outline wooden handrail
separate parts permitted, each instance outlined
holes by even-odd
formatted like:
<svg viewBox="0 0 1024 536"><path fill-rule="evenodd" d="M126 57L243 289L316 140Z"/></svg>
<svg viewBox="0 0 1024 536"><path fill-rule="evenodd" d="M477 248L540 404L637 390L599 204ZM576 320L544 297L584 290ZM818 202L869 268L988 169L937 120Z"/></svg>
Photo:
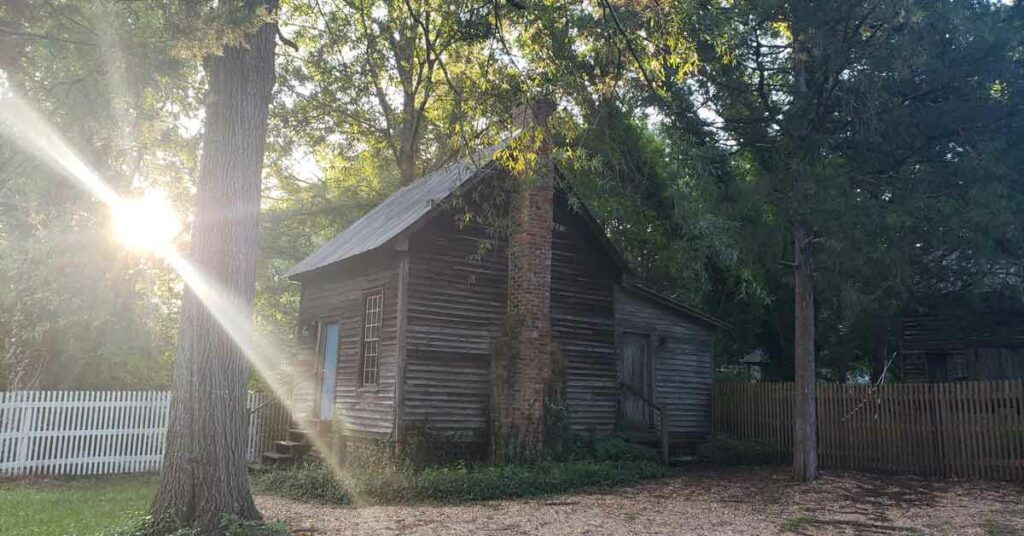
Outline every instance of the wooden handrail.
<svg viewBox="0 0 1024 536"><path fill-rule="evenodd" d="M249 415L255 414L271 403L278 399L277 394L271 391L271 395L268 399L257 406L249 410ZM311 377L315 376L317 371L313 369L313 371L299 376L299 378L293 381L288 388L289 391L293 391L296 386L303 381Z"/></svg>
<svg viewBox="0 0 1024 536"><path fill-rule="evenodd" d="M647 397L645 393L638 389L634 386L625 382L620 382L620 387L623 389L628 391L642 400L647 405L655 409L661 413L663 410L662 406Z"/></svg>
<svg viewBox="0 0 1024 536"><path fill-rule="evenodd" d="M663 464L669 465L669 423L667 413L663 407L652 400L644 393L636 387L625 382L619 381L620 388L631 393L637 397L648 406L659 412L658 427L660 434L660 453Z"/></svg>

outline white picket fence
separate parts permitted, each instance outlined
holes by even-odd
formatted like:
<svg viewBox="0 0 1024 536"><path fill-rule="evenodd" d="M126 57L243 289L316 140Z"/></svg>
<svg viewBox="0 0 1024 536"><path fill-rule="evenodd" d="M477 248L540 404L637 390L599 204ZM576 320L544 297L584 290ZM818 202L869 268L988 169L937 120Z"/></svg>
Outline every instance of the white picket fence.
<svg viewBox="0 0 1024 536"><path fill-rule="evenodd" d="M87 475L158 471L162 465L171 394L158 391L13 391L0 393L0 476L51 475ZM271 407L264 406L267 395L251 392L248 397L248 408L262 408L249 414L248 457L252 461L267 447L273 435L269 429L279 424L282 412L279 404L270 402Z"/></svg>

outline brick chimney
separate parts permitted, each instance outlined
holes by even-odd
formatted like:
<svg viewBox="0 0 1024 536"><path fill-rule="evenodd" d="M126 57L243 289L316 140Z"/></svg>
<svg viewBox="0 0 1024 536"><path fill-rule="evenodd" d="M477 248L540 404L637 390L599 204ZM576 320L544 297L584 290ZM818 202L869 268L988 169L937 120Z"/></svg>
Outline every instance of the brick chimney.
<svg viewBox="0 0 1024 536"><path fill-rule="evenodd" d="M510 206L512 229L509 241L508 317L503 348L496 348L492 362L492 434L492 452L497 463L536 459L544 450L544 405L552 375L551 276L554 184L554 168L546 122L555 109L555 104L549 99L518 107L512 114L515 126L527 133L524 140L540 140L536 145L525 150L537 150L537 165L527 176L512 176L515 181ZM540 137L529 136L530 131Z"/></svg>
<svg viewBox="0 0 1024 536"><path fill-rule="evenodd" d="M546 128L548 119L553 114L557 107L553 100L545 99L539 99L517 105L513 110L512 115L512 123L514 128L518 130L523 130L533 126L543 129Z"/></svg>

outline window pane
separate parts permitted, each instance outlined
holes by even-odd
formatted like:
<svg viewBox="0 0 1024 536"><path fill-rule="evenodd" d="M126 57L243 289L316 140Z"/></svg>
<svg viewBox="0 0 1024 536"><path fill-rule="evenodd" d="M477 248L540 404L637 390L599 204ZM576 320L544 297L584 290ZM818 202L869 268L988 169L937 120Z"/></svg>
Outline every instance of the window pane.
<svg viewBox="0 0 1024 536"><path fill-rule="evenodd" d="M378 370L379 362L379 342L381 331L383 300L383 290L381 289L367 296L365 302L363 346L362 379L362 384L378 384L379 376Z"/></svg>

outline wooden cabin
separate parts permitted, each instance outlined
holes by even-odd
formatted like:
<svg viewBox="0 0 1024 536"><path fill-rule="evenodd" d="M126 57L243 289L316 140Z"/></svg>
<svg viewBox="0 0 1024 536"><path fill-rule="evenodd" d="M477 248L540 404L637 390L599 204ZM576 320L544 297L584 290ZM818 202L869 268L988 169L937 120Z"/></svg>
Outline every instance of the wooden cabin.
<svg viewBox="0 0 1024 536"><path fill-rule="evenodd" d="M939 383L965 381L1024 380L1024 314L1019 311L972 311L966 306L957 315L948 311L930 314L906 315L901 322L900 350L902 359L902 380L909 383Z"/></svg>
<svg viewBox="0 0 1024 536"><path fill-rule="evenodd" d="M466 220L465 214L506 191L495 186L512 179L492 157L501 145L423 177L401 189L292 268L287 276L301 283L300 324L316 357L305 364L317 380L297 399L310 417L332 423L333 434L338 437L400 440L411 432L427 436L432 443L457 445L472 451L486 451L492 424L492 355L509 341L502 339L508 312L531 291L543 306L537 315L542 334L549 325L552 353L564 361L564 398L572 431L599 437L630 424L659 430L663 410L668 438L674 446L699 441L709 433L709 393L712 380L712 346L717 320L630 281L630 270L585 206L570 207L569 194L554 184L549 195L532 198L532 208L547 227L528 222L524 227L548 229L531 248L551 254L541 268L516 275L510 245L517 237L500 238L486 224Z"/></svg>

